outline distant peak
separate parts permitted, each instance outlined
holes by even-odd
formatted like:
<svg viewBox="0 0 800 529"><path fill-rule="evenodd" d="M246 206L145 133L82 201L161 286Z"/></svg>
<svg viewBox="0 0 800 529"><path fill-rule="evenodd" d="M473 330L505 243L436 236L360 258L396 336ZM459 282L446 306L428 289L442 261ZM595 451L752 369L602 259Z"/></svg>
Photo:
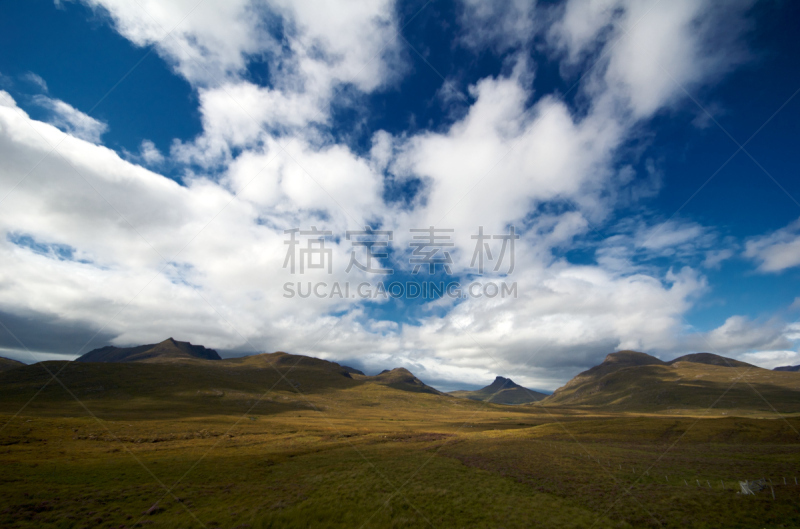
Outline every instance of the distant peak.
<svg viewBox="0 0 800 529"><path fill-rule="evenodd" d="M171 337L159 343L120 348L112 346L107 346L89 352L75 360L83 362L115 362L150 361L157 358L166 359L194 358L210 360L220 360L218 353L201 345L193 345L188 342L180 342Z"/></svg>
<svg viewBox="0 0 800 529"><path fill-rule="evenodd" d="M508 378L497 375L492 384L478 390L472 391L463 391L453 392L454 396L502 404L521 404L528 403L540 400L546 397L545 394L528 389L517 384Z"/></svg>
<svg viewBox="0 0 800 529"><path fill-rule="evenodd" d="M628 350L623 350L608 354L604 360L604 363L619 363L640 365L649 364L663 364L664 362L657 358L648 354L640 352Z"/></svg>
<svg viewBox="0 0 800 529"><path fill-rule="evenodd" d="M395 373L412 374L409 370L403 367L397 367L390 369L386 369L380 372L379 375L385 374L388 373Z"/></svg>
<svg viewBox="0 0 800 529"><path fill-rule="evenodd" d="M510 379L502 376L496 376L495 381L486 388L492 388L493 390L508 389L519 387L517 384Z"/></svg>

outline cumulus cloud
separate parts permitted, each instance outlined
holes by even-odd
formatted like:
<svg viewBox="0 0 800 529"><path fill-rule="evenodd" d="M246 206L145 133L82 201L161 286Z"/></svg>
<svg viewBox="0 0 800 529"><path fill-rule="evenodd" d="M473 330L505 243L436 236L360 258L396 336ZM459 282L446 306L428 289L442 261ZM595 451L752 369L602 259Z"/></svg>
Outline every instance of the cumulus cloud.
<svg viewBox="0 0 800 529"><path fill-rule="evenodd" d="M63 101L42 95L38 95L33 98L34 103L50 111L50 115L49 122L59 128L71 135L84 140L94 143L100 143L102 134L108 130L107 124L95 119L75 108Z"/></svg>
<svg viewBox="0 0 800 529"><path fill-rule="evenodd" d="M196 141L175 146L175 155L180 160L208 165L230 162L230 149L263 141L262 129L277 133L308 126L315 122L327 123L332 99L343 86L352 86L363 92L369 92L394 82L405 67L401 57L392 2L385 0L357 3L266 1L239 0L228 2L206 2L174 1L166 4L152 0L133 4L116 0L84 0L88 4L108 14L121 34L140 46L154 45L161 56L189 81L198 87L204 132ZM261 61L272 74L266 86L259 86L245 80L247 65L254 60Z"/></svg>
<svg viewBox="0 0 800 529"><path fill-rule="evenodd" d="M164 3L150 0L134 4L119 0L86 0L86 4L111 17L118 32L138 46L156 45L159 54L172 65L181 75L194 82L206 82L240 72L246 66L246 55L257 53L266 43L258 30L259 10L248 0L237 0L226 2L197 2L189 0L178 0Z"/></svg>
<svg viewBox="0 0 800 529"><path fill-rule="evenodd" d="M59 156L45 156L63 136L55 127L32 121L18 109L0 106L0 153L6 162L0 178L0 196L6 197L0 217L0 251L3 255L0 285L3 291L2 309L11 312L28 310L56 315L68 322L91 322L115 336L115 344L148 342L179 334L221 349L248 346L302 349L304 340L314 334L310 328L324 329L333 319L326 316L337 305L317 300L283 301L282 280L294 279L282 267L286 251L284 229L321 222L302 207L317 211L332 204L324 194L302 193L303 186L313 182L293 165L282 178L285 188L275 199L276 211L262 217L259 203L267 198L260 194L235 200L225 187L203 177L188 180L186 187L129 162L107 148L77 139L60 145ZM341 178L353 169L370 178L368 167L337 146L325 153L312 152L304 162L310 167L335 165L341 173L325 172L331 178ZM365 197L353 191L369 182L354 180L337 197L348 208L363 213ZM346 259L345 244L331 243L339 263ZM37 169L29 174L30 167L44 157ZM301 202L299 207L290 202L295 194Z"/></svg>

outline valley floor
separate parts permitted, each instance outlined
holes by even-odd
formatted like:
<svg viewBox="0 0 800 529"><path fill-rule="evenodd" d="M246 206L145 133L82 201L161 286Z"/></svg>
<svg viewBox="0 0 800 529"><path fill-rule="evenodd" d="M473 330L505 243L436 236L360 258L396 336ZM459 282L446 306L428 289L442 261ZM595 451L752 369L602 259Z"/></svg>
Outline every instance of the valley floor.
<svg viewBox="0 0 800 529"><path fill-rule="evenodd" d="M256 404L240 395L243 413L183 411L173 414L140 404L84 400L86 409L76 403L34 402L19 415L6 403L0 421L0 527L435 527L540 527L557 528L652 527L799 527L800 451L799 418L747 418L670 415L595 414L585 410L532 406L504 406L370 386L301 398L286 390ZM739 480L766 478L767 488L753 496L737 495Z"/></svg>

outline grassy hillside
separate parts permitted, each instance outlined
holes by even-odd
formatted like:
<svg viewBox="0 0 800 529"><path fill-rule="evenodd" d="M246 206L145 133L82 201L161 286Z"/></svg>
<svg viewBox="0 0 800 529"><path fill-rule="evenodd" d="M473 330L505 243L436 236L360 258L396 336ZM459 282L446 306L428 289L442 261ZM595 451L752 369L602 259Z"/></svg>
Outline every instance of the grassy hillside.
<svg viewBox="0 0 800 529"><path fill-rule="evenodd" d="M460 398L466 398L481 401L512 405L529 403L539 401L548 396L543 393L534 391L523 387L504 377L498 376L493 383L479 390L471 391L467 391L463 390L450 392L449 395Z"/></svg>
<svg viewBox="0 0 800 529"><path fill-rule="evenodd" d="M626 351L609 355L603 363L580 374L544 401L546 405L596 406L618 411L701 410L711 407L731 411L741 410L778 411L784 413L800 413L800 377L796 373L778 372L754 367L730 360L732 367L727 366L728 362L708 361L709 357L699 357L704 362L680 360L667 363L645 354Z"/></svg>

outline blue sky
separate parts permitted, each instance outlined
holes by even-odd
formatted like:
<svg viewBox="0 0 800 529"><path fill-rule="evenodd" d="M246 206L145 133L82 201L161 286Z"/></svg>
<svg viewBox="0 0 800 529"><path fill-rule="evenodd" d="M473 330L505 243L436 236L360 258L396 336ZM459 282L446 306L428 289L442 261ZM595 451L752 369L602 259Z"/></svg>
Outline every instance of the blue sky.
<svg viewBox="0 0 800 529"><path fill-rule="evenodd" d="M612 1L526 2L374 2L356 10L329 4L324 8L281 2L174 2L125 5L109 0L61 2L11 2L0 22L0 81L5 110L0 195L3 262L0 343L5 355L25 360L76 355L101 345L152 342L171 336L231 352L286 350L341 360L372 370L402 365L443 387L489 383L496 373L547 390L616 349L630 347L667 358L706 349L769 367L797 362L800 262L800 162L796 157L800 100L800 40L794 36L800 7L790 2L674 3ZM477 278L469 264L478 225L497 235L514 225L521 234L514 273L481 275L480 280L518 282L520 299L365 300L286 299L285 282L374 282L386 278L343 271L352 249L343 234L367 225L395 232L387 265L397 270L387 282L429 280L409 272L409 228L455 228L453 273L435 277L467 283ZM333 231L327 242L337 263L332 274L296 276L283 269L285 229L314 226Z"/></svg>

